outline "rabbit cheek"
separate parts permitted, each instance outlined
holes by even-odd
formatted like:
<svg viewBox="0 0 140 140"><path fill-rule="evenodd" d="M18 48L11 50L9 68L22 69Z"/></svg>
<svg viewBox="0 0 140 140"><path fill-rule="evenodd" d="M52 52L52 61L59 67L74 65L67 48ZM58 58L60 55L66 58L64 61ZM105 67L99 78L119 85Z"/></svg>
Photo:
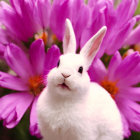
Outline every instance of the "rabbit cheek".
<svg viewBox="0 0 140 140"><path fill-rule="evenodd" d="M64 79L61 74L59 74L54 77L56 85L61 84L63 83Z"/></svg>
<svg viewBox="0 0 140 140"><path fill-rule="evenodd" d="M73 80L69 79L68 78L65 82L69 87L71 90L75 90L76 88L76 84Z"/></svg>
<svg viewBox="0 0 140 140"><path fill-rule="evenodd" d="M68 85L71 90L71 91L75 91L75 92L79 90L80 86L76 77L72 76L70 77L67 79L66 79L65 83Z"/></svg>
<svg viewBox="0 0 140 140"><path fill-rule="evenodd" d="M48 85L51 85L55 86L63 81L63 79L61 75L57 69L55 68L53 69L52 69L48 75Z"/></svg>

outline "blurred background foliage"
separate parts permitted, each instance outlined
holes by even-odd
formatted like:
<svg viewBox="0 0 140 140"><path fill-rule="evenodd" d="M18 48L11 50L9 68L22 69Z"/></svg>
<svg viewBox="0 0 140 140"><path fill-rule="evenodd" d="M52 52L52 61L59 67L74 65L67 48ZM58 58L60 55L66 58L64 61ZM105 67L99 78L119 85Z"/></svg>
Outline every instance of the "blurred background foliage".
<svg viewBox="0 0 140 140"><path fill-rule="evenodd" d="M35 137L30 135L29 128L29 112L28 110L20 122L16 127L12 129L8 129L4 127L3 128L2 121L0 121L0 140L37 140L39 139ZM140 132L132 132L132 135L128 138L124 139L127 140L140 140ZM9 70L7 66L2 63L4 62L0 61L0 66L0 71L7 71ZM9 91L8 89L4 89L0 87L0 97L10 92ZM139 0L139 4L137 10L136 9L135 15L136 15L140 14L140 0ZM108 61L111 59L105 55L102 58L102 60L107 62ZM85 0L86 3L89 0ZM121 50L122 52L126 50ZM7 1L8 3L8 0L4 0ZM117 0L120 1L122 0ZM105 60L108 59L107 61ZM1 67L2 66L3 64L3 67ZM1 1L3 0L0 0Z"/></svg>

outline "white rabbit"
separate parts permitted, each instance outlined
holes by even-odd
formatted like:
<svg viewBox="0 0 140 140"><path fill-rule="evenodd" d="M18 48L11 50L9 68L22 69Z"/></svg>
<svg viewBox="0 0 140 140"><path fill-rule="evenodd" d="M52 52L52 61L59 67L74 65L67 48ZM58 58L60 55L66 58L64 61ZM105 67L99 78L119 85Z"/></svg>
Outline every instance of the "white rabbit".
<svg viewBox="0 0 140 140"><path fill-rule="evenodd" d="M41 94L38 100L37 105L37 111L39 127L44 140L123 140L123 131L121 119L119 111L114 101L111 97L109 93L96 83L90 82L90 80L87 71L93 60L98 50L106 31L106 27L105 26L100 29L97 34L92 37L85 45L81 50L80 54L75 54L76 48L76 41L73 29L70 21L66 18L66 27L63 42L64 55L61 56L57 67L53 68L49 73L47 78L48 82L47 86Z"/></svg>

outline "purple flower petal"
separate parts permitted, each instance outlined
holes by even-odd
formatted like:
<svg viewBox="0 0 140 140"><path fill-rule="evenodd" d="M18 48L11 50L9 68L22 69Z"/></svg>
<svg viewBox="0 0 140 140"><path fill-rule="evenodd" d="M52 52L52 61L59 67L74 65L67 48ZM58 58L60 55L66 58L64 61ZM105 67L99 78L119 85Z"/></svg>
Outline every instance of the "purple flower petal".
<svg viewBox="0 0 140 140"><path fill-rule="evenodd" d="M116 101L119 108L121 112L121 114L122 112L129 125L129 128L135 131L140 131L140 106L139 104L132 101L126 98L123 98L121 97L116 100L118 101Z"/></svg>
<svg viewBox="0 0 140 140"><path fill-rule="evenodd" d="M31 94L27 93L14 93L7 95L1 98L0 99L0 104L1 108L0 113L0 120L1 118L4 122L3 121L4 126L6 126L8 128L12 128L16 126L19 122L30 105L32 103L33 97Z"/></svg>
<svg viewBox="0 0 140 140"><path fill-rule="evenodd" d="M81 9L84 5L85 7L85 2L82 0L75 0L71 2L72 7L71 12L71 18L70 18L72 22L73 25L75 26L75 25L78 20L77 15L80 15L80 12L82 12ZM85 11L85 10L84 9L84 11Z"/></svg>
<svg viewBox="0 0 140 140"><path fill-rule="evenodd" d="M125 41L125 44L129 45L140 44L140 25L138 26L132 31L131 32Z"/></svg>
<svg viewBox="0 0 140 140"><path fill-rule="evenodd" d="M126 22L128 20L133 17L134 14L138 4L138 0L122 0L122 1L118 7L117 10L118 17L118 21L122 24Z"/></svg>
<svg viewBox="0 0 140 140"><path fill-rule="evenodd" d="M104 79L107 73L107 71L104 65L100 59L96 59L98 60L95 60L91 66L88 71L88 73L92 82L93 81L100 83L102 79L103 80Z"/></svg>
<svg viewBox="0 0 140 140"><path fill-rule="evenodd" d="M115 81L116 76L115 78L116 75L113 73L117 70L116 69L120 64L122 60L122 58L119 52L117 51L111 59L111 60L108 67L108 79L112 81Z"/></svg>
<svg viewBox="0 0 140 140"><path fill-rule="evenodd" d="M127 118L129 119L129 123L131 124L129 124L131 129L138 132L140 131L140 105L139 104L134 102L130 102L129 105L130 108L133 113L131 117L132 118Z"/></svg>
<svg viewBox="0 0 140 140"><path fill-rule="evenodd" d="M0 18L2 22L11 33L13 33L14 36L22 40L26 40L26 36L25 33L27 32L24 32L23 24L22 23L22 28L19 26L21 26L21 22L18 21L20 21L19 17L13 9L6 3L2 1L1 3L0 1Z"/></svg>
<svg viewBox="0 0 140 140"><path fill-rule="evenodd" d="M3 124L4 126L11 124L10 125L12 124L9 123L13 123L15 120L16 122L17 116L14 108L10 113L9 116L6 116L8 117L4 120ZM9 126L7 126L7 127L8 127Z"/></svg>
<svg viewBox="0 0 140 140"><path fill-rule="evenodd" d="M12 34L16 36L14 37L24 41L28 41L29 38L33 37L33 34L37 32L40 28L38 21L36 20L37 18L35 14L34 16L35 7L33 1L29 0L28 1L24 0L10 0L11 6L10 5L5 3L6 2L1 2L0 4L1 12L0 10L0 15L2 22L11 33L14 33Z"/></svg>
<svg viewBox="0 0 140 140"><path fill-rule="evenodd" d="M135 131L140 131L140 105L134 102L128 100L127 105L128 103L128 109L127 111L126 109L127 113L128 113L129 110L129 114L127 114L127 116L126 117L129 121L130 128Z"/></svg>
<svg viewBox="0 0 140 140"><path fill-rule="evenodd" d="M6 37L5 30L1 28L0 29L0 43L3 44L7 44L8 41ZM0 56L1 54L1 50L0 51ZM1 45L0 48L1 49ZM1 25L0 24L0 26L1 26Z"/></svg>
<svg viewBox="0 0 140 140"><path fill-rule="evenodd" d="M121 96L121 97L129 99L136 102L140 101L140 87L124 87L122 88L121 89L121 93L119 93L118 97Z"/></svg>
<svg viewBox="0 0 140 140"><path fill-rule="evenodd" d="M0 46L0 58L3 58L4 57L5 45L4 47L1 43Z"/></svg>
<svg viewBox="0 0 140 140"><path fill-rule="evenodd" d="M127 87L135 85L139 83L140 81L140 62L139 65L137 65L133 67L131 72L125 77L118 82L118 86L124 88L122 87Z"/></svg>
<svg viewBox="0 0 140 140"><path fill-rule="evenodd" d="M30 39L33 35L35 33L41 28L40 25L39 25L37 20L36 20L37 18L35 14L36 7L35 6L35 2L34 2L31 0L10 0L11 5L13 8L16 14L16 18L19 18L19 22L18 20L19 27L18 29L21 30L22 27L24 29L22 30L26 33L25 35L27 41L29 37ZM20 24L19 23L21 23L22 21L22 24Z"/></svg>
<svg viewBox="0 0 140 140"><path fill-rule="evenodd" d="M139 56L138 52L137 52L133 53L133 54L126 57L125 58L118 67L115 72L114 75L116 75L116 80L120 80L121 82L121 79L126 78L127 75L128 77L130 73L134 70L135 66L137 66L139 64L140 60L140 54Z"/></svg>
<svg viewBox="0 0 140 140"><path fill-rule="evenodd" d="M91 8L95 6L97 3L97 1L95 0L88 0L88 4Z"/></svg>
<svg viewBox="0 0 140 140"><path fill-rule="evenodd" d="M37 96L34 100L34 102L33 102L30 116L30 133L33 135L38 137L39 139L41 137L40 132L38 126L37 116L36 107L37 102L38 98Z"/></svg>
<svg viewBox="0 0 140 140"><path fill-rule="evenodd" d="M6 46L8 44L11 42L16 43L14 44L19 44L21 47L23 45L19 39L18 41L18 37L17 39L13 33L10 32L12 31L10 31L6 28L7 29L0 28L0 34L1 38L0 39L0 43ZM2 26L1 23L0 26Z"/></svg>
<svg viewBox="0 0 140 140"><path fill-rule="evenodd" d="M9 74L2 72L0 72L0 86L2 87L11 89L21 91L27 91L28 89L28 87L26 83L24 82L26 81L23 81L19 78L15 76L13 76Z"/></svg>
<svg viewBox="0 0 140 140"><path fill-rule="evenodd" d="M33 74L31 70L32 70L31 67L31 66L27 57L23 51L17 46L13 44L11 44L8 46L7 47L5 51L5 57L6 61L11 68L12 69L21 77L23 78L21 79L26 79L26 80Z"/></svg>
<svg viewBox="0 0 140 140"><path fill-rule="evenodd" d="M32 66L32 68L34 72L34 73L39 75L42 74L44 67L45 57L45 53L44 42L40 39L35 41L31 44L29 52L30 54L30 58Z"/></svg>
<svg viewBox="0 0 140 140"><path fill-rule="evenodd" d="M53 0L52 8L51 12L50 21L50 27L55 35L59 38L57 39L62 40L63 35L64 31L65 23L66 18L69 18L70 16L70 2L72 1L66 0Z"/></svg>
<svg viewBox="0 0 140 140"><path fill-rule="evenodd" d="M55 45L53 45L48 51L46 55L45 61L45 65L44 69L45 69L44 73L45 75L48 74L49 71L56 66L59 59L60 53L60 52L59 48Z"/></svg>
<svg viewBox="0 0 140 140"><path fill-rule="evenodd" d="M36 15L37 13L39 18L40 24L44 30L47 26L48 27L50 18L51 6L51 4L49 0L38 0L36 6L37 6L37 10L36 13L37 11Z"/></svg>
<svg viewBox="0 0 140 140"><path fill-rule="evenodd" d="M139 22L140 20L140 15L136 15L135 18L136 18L136 22Z"/></svg>
<svg viewBox="0 0 140 140"><path fill-rule="evenodd" d="M130 20L129 23L125 24L120 28L118 28L119 26L116 28L114 28L114 32L115 30L114 34L111 34L113 35L109 37L106 43L107 44L102 44L106 46L108 45L109 46L105 48L107 49L104 51L108 54L112 54L117 50L121 48L123 44L125 39L126 39L127 35L129 34L136 22L136 19L134 18Z"/></svg>
<svg viewBox="0 0 140 140"><path fill-rule="evenodd" d="M73 12L75 16L75 18L78 18L73 22L76 22L74 26L74 29L77 42L77 47L79 47L81 38L81 35L83 31L87 25L88 23L89 15L90 15L88 7L86 5L82 5L79 11L79 14L76 15L74 12L73 10Z"/></svg>

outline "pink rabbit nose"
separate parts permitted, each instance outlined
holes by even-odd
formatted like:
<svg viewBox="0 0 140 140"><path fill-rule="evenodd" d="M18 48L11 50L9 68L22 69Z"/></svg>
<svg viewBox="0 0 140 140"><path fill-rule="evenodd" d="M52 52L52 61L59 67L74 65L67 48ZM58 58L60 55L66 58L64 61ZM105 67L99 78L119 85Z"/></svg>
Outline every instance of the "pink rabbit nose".
<svg viewBox="0 0 140 140"><path fill-rule="evenodd" d="M67 78L71 76L71 75L63 73L61 73L64 78Z"/></svg>

